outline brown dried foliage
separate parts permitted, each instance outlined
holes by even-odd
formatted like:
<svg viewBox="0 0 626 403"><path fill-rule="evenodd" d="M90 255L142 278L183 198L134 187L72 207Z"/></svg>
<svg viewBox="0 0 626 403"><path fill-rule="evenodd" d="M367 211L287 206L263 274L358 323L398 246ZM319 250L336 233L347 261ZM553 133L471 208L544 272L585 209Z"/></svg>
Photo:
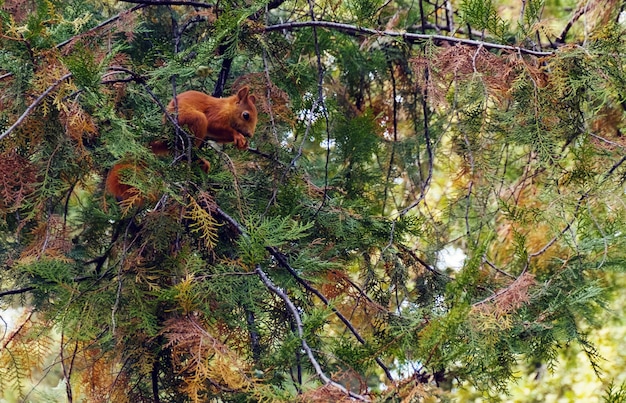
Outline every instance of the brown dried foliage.
<svg viewBox="0 0 626 403"><path fill-rule="evenodd" d="M351 281L348 274L339 270L329 270L326 274L326 279L321 287L322 294L329 299L340 313L347 318L350 318L350 322L359 332L363 336L369 332L382 331L388 327L388 313L387 309L374 301L370 298ZM342 326L341 321L333 315L330 319L335 321Z"/></svg>
<svg viewBox="0 0 626 403"><path fill-rule="evenodd" d="M428 401L437 402L442 401L436 397L439 395L446 395L438 387L433 384L436 382L427 383L416 374L415 376L401 380L400 381L396 390L395 393L402 403L424 402Z"/></svg>
<svg viewBox="0 0 626 403"><path fill-rule="evenodd" d="M354 401L351 397L347 396L344 392L330 385L325 385L316 389L306 391L298 396L298 402L307 402L305 403L314 402L324 403L329 402L335 402L339 403L348 402L352 402Z"/></svg>
<svg viewBox="0 0 626 403"><path fill-rule="evenodd" d="M44 91L53 84L57 82L62 77L69 73L69 71L60 58L60 52L56 49L52 49L40 53L38 56L39 63L33 79L33 95L33 99ZM57 89L56 96L59 97L58 93L60 93L64 86L59 86Z"/></svg>
<svg viewBox="0 0 626 403"><path fill-rule="evenodd" d="M35 0L5 0L3 5L2 5L1 9L7 11L8 14L12 16L16 23L20 23L24 21L36 8L36 4Z"/></svg>
<svg viewBox="0 0 626 403"><path fill-rule="evenodd" d="M521 275L507 287L498 291L489 298L474 305L471 310L471 314L477 314L490 316L495 318L499 318L509 314L519 309L530 301L530 290L536 285L536 281L534 277L531 273L526 272Z"/></svg>
<svg viewBox="0 0 626 403"><path fill-rule="evenodd" d="M521 71L526 72L538 87L545 87L547 83L547 75L539 66L539 61L535 59L524 59L513 53L506 57L501 57L481 47L473 47L461 45L442 47L434 57L419 57L411 59L411 65L416 74L420 88L427 90L430 101L435 106L446 106L448 102L447 95L452 85L457 81L481 80L486 92L497 99L503 100L507 99L513 82L519 75ZM429 72L427 82L423 71L427 68Z"/></svg>
<svg viewBox="0 0 626 403"><path fill-rule="evenodd" d="M25 158L17 154L16 150L10 150L0 154L0 213L2 215L16 211L21 208L27 198L35 189L37 178L37 168L33 165Z"/></svg>
<svg viewBox="0 0 626 403"><path fill-rule="evenodd" d="M93 119L78 103L74 102L69 105L68 107L61 110L59 118L65 129L66 134L70 136L76 143L81 151L84 151L83 140L85 138L91 139L98 134L98 129Z"/></svg>
<svg viewBox="0 0 626 403"><path fill-rule="evenodd" d="M125 403L130 401L129 392L128 378L124 372L120 372L118 362L120 362L119 357L112 357L110 353L104 353L100 350L96 348L92 348L88 345L82 345L81 352L74 357L68 357L68 359L74 359L74 366L85 369L80 372L80 382L74 382L78 391L82 393L89 402L96 403L116 402Z"/></svg>
<svg viewBox="0 0 626 403"><path fill-rule="evenodd" d="M591 140L597 147L612 151L616 149L623 149L626 145L626 139L622 132L625 124L624 115L624 109L618 106L612 106L606 105L595 115L591 125L592 132L600 137L592 137Z"/></svg>
<svg viewBox="0 0 626 403"><path fill-rule="evenodd" d="M68 261L70 260L66 256L71 250L73 246L71 239L71 234L66 226L63 218L57 215L48 215L45 220L39 220L37 226L32 229L30 233L32 241L22 252L21 259L40 258L45 256Z"/></svg>
<svg viewBox="0 0 626 403"><path fill-rule="evenodd" d="M167 345L171 350L173 365L180 375L183 383L181 390L194 402L206 401L209 392L238 391L245 391L253 387L253 382L248 375L249 365L234 351L216 337L211 334L204 324L197 317L187 316L186 317L172 318L166 322L163 332L168 341Z"/></svg>

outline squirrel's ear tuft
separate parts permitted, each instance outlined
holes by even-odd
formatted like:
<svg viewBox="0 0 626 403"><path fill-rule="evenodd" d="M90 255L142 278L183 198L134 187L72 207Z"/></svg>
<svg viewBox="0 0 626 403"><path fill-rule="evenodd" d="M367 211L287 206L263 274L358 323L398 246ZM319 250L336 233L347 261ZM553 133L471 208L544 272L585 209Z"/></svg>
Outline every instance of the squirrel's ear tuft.
<svg viewBox="0 0 626 403"><path fill-rule="evenodd" d="M253 104L257 103L256 102L256 97L253 95L249 95L248 98L249 102Z"/></svg>
<svg viewBox="0 0 626 403"><path fill-rule="evenodd" d="M237 96L238 96L238 100L243 100L248 97L249 92L249 88L248 86L244 86L238 91Z"/></svg>

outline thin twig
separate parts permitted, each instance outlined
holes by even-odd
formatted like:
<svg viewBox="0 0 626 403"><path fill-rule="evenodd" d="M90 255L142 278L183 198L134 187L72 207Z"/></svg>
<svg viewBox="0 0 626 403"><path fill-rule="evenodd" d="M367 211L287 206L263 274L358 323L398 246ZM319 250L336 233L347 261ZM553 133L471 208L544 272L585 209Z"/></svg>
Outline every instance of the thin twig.
<svg viewBox="0 0 626 403"><path fill-rule="evenodd" d="M393 171L393 167L398 139L398 105L396 81L394 73L394 69L393 60L389 60L388 64L392 90L392 112L393 140L391 144L391 152L390 156L385 180L384 191L382 206L384 212L389 191L390 178Z"/></svg>
<svg viewBox="0 0 626 403"><path fill-rule="evenodd" d="M141 3L112 17L106 20L94 27L86 31L76 35L56 45L56 48L59 49L67 45L77 38L96 31L99 29L104 27L120 19L123 15L128 14L148 6L149 5L144 2Z"/></svg>
<svg viewBox="0 0 626 403"><path fill-rule="evenodd" d="M298 274L296 270L288 263L286 257L274 247L265 247L279 263L284 268L294 277L298 283L302 285L305 289L318 297L344 324L361 344L365 346L368 345L366 341L347 318L336 308L330 304L330 301L318 290L312 286ZM385 373L388 379L392 382L394 382L394 378L389 370L379 357L375 357L375 361Z"/></svg>
<svg viewBox="0 0 626 403"><path fill-rule="evenodd" d="M408 206L403 209L399 214L400 217L404 216L411 210L420 204L425 198L427 189L430 185L433 175L433 170L434 158L430 131L428 101L429 101L428 84L430 77L429 70L427 66L424 70L425 87L423 95L421 100L423 117L424 121L423 120L424 139L428 160L428 174L425 180L421 184L420 196ZM394 227L396 221L394 219Z"/></svg>
<svg viewBox="0 0 626 403"><path fill-rule="evenodd" d="M315 213L316 216L323 207L327 198L329 171L331 144L330 124L327 110L324 99L323 90L323 82L325 73L322 61L321 51L316 27L313 25L313 37L317 68L318 72L318 80L317 84L318 94L318 102L321 108L321 112L325 120L326 140L326 149L324 175L324 188L321 202ZM311 20L315 21L314 2L313 0L308 0L309 8L309 15Z"/></svg>
<svg viewBox="0 0 626 403"><path fill-rule="evenodd" d="M56 81L51 85L31 104L17 120L13 125L0 135L0 140L7 136L21 124L45 98L48 95L58 86L64 81L71 77L73 73L68 73Z"/></svg>

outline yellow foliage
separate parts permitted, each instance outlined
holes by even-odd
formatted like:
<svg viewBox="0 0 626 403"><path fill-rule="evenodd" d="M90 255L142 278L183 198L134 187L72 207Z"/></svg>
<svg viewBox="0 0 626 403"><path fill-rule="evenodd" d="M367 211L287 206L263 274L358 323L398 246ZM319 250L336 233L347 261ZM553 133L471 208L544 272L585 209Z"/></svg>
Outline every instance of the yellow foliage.
<svg viewBox="0 0 626 403"><path fill-rule="evenodd" d="M174 318L167 321L163 332L169 341L167 346L171 348L173 365L181 377L183 385L182 389L193 402L203 402L207 393L214 388L218 390L225 388L236 391L246 391L254 386L254 380L249 376L250 366L237 353L211 334L197 318L189 315L183 318Z"/></svg>
<svg viewBox="0 0 626 403"><path fill-rule="evenodd" d="M184 280L179 283L174 287L176 291L176 298L183 313L186 315L192 312L196 307L196 302L194 296L193 284L195 280L194 276L190 275L187 275Z"/></svg>
<svg viewBox="0 0 626 403"><path fill-rule="evenodd" d="M536 284L535 277L531 274L526 272L521 275L507 287L496 292L490 297L473 305L470 311L469 316L470 323L475 327L477 331L482 332L493 330L501 331L510 329L513 325L512 320L511 313L519 309L530 301L530 291Z"/></svg>
<svg viewBox="0 0 626 403"><path fill-rule="evenodd" d="M143 198L140 191L138 189L131 187L125 192L129 195L119 203L122 211L122 216L127 216L131 212L132 212L134 208L143 204Z"/></svg>
<svg viewBox="0 0 626 403"><path fill-rule="evenodd" d="M212 215L210 212L201 207L199 203L194 198L190 198L190 202L187 206L187 214L185 217L193 221L190 227L192 232L200 232L200 238L204 240L205 246L209 249L213 249L217 244L218 238L217 229L220 225ZM204 193L199 196L203 198L204 203L209 208L214 204L209 195Z"/></svg>

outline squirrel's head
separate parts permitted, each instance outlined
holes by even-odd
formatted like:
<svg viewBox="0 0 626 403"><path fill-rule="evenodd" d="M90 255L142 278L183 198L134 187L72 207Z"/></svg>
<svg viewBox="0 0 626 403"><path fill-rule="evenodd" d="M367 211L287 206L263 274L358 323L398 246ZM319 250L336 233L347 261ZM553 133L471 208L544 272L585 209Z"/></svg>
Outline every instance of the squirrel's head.
<svg viewBox="0 0 626 403"><path fill-rule="evenodd" d="M231 127L232 127L246 137L251 138L254 134L257 121L257 110L255 106L256 98L254 95L249 94L249 88L245 85L237 92L236 113L231 118Z"/></svg>

